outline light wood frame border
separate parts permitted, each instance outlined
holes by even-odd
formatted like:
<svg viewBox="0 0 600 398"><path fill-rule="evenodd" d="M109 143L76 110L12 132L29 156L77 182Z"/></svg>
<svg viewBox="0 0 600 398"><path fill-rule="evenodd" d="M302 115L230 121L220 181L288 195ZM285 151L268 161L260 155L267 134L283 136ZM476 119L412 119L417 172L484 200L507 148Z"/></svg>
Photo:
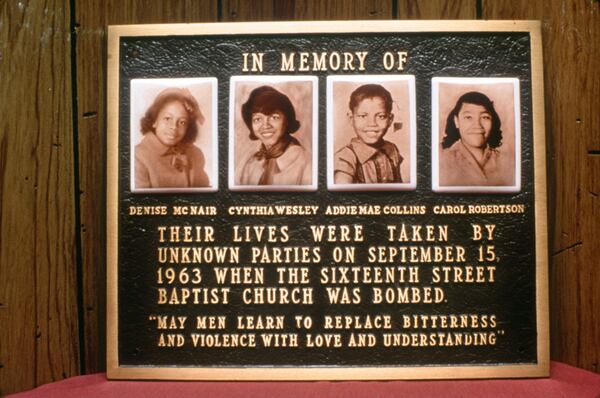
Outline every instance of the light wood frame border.
<svg viewBox="0 0 600 398"><path fill-rule="evenodd" d="M477 20L433 21L337 21L182 24L108 26L107 149L108 172L107 177L107 376L112 379L228 380L383 380L406 379L451 379L537 377L547 377L549 373L548 245L547 220L546 153L544 107L543 68L541 26L540 21L481 21ZM537 364L524 365L448 366L398 367L384 366L370 367L243 367L120 367L118 359L118 174L119 50L120 37L143 36L213 35L259 34L359 33L390 33L394 32L524 32L530 35L534 161L536 292Z"/></svg>

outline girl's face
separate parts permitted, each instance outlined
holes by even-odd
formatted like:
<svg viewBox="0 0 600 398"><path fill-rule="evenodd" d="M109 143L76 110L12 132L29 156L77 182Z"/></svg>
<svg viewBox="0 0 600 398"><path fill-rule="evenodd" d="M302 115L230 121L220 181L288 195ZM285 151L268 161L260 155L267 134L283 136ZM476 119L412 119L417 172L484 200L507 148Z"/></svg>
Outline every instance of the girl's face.
<svg viewBox="0 0 600 398"><path fill-rule="evenodd" d="M359 102L353 111L349 115L353 128L359 139L369 145L373 145L380 141L387 131L393 119L393 114L388 114L385 107L385 101L379 97L373 97L371 98L366 98Z"/></svg>
<svg viewBox="0 0 600 398"><path fill-rule="evenodd" d="M261 141L267 149L279 141L283 137L286 127L286 120L284 114L278 110L270 114L265 114L258 112L252 114L252 128L254 133Z"/></svg>
<svg viewBox="0 0 600 398"><path fill-rule="evenodd" d="M481 105L467 103L463 103L459 111L458 115L454 117L455 124L459 131L462 142L466 145L475 148L485 148L492 129L492 117L485 107Z"/></svg>
<svg viewBox="0 0 600 398"><path fill-rule="evenodd" d="M167 103L161 109L153 126L156 135L162 144L169 147L177 145L184 137L187 131L189 119L188 113L183 105L180 101L175 100Z"/></svg>

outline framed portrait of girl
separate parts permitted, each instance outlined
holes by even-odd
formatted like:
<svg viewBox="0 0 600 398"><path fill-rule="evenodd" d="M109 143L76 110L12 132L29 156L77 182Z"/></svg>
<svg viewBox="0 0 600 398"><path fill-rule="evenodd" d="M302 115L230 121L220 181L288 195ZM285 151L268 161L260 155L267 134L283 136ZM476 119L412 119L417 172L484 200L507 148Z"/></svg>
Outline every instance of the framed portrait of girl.
<svg viewBox="0 0 600 398"><path fill-rule="evenodd" d="M386 191L415 190L417 185L416 142L416 102L415 77L411 75L335 75L327 77L327 181L328 189L334 191Z"/></svg>
<svg viewBox="0 0 600 398"><path fill-rule="evenodd" d="M432 79L432 189L437 192L515 193L521 190L520 100L519 80L515 78L447 78L437 77Z"/></svg>
<svg viewBox="0 0 600 398"><path fill-rule="evenodd" d="M217 78L173 78L171 79L132 79L131 84L131 112L130 135L131 159L131 192L213 192L218 189L217 116Z"/></svg>
<svg viewBox="0 0 600 398"><path fill-rule="evenodd" d="M236 191L315 191L317 187L317 169L318 95L317 78L312 76L232 76L230 82L229 175L229 189Z"/></svg>

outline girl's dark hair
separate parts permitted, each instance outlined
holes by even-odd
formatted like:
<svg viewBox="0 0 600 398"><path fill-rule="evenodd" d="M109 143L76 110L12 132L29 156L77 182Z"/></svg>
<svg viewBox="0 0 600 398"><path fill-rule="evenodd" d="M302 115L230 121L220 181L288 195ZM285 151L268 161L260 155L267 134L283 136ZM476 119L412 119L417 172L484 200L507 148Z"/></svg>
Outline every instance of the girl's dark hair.
<svg viewBox="0 0 600 398"><path fill-rule="evenodd" d="M147 110L144 116L140 121L142 134L146 134L149 132L155 132L153 126L156 122L158 115L163 107L172 102L179 101L184 107L188 114L188 121L186 133L181 141L183 143L191 143L195 141L198 133L198 124L202 125L205 119L196 100L188 89L178 88L167 88L159 93L152 104Z"/></svg>
<svg viewBox="0 0 600 398"><path fill-rule="evenodd" d="M300 127L300 123L296 118L295 110L289 98L284 94L278 91L274 88L270 86L261 86L252 90L247 101L242 106L241 110L243 119L250 132L249 137L253 140L257 140L258 138L253 131L252 126L252 113L262 113L266 115L270 115L279 110L285 117L285 135L290 135L296 132Z"/></svg>
<svg viewBox="0 0 600 398"><path fill-rule="evenodd" d="M383 99L385 106L385 110L387 114L391 114L392 108L393 100L390 92L381 85L377 84L366 84L359 87L353 91L350 97L349 104L349 108L352 113L360 102L364 100L364 99L377 97Z"/></svg>
<svg viewBox="0 0 600 398"><path fill-rule="evenodd" d="M442 143L442 148L446 149L453 145L456 141L460 139L460 133L453 118L458 116L461 108L464 103L479 105L483 106L490 114L492 118L492 125L490 134L487 141L487 145L491 148L499 148L502 144L502 135L500 118L494 108L493 103L487 96L482 93L473 91L463 94L458 100L455 106L448 116L446 121L445 134Z"/></svg>

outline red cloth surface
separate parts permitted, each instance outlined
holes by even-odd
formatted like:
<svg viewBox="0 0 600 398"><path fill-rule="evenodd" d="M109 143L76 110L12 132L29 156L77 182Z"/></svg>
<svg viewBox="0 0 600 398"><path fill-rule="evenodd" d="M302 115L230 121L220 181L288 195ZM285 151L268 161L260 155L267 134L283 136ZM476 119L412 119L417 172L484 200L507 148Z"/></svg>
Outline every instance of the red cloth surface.
<svg viewBox="0 0 600 398"><path fill-rule="evenodd" d="M600 375L553 361L551 365L551 377L546 379L463 380L441 381L344 382L195 382L117 381L107 380L104 373L80 376L41 386L31 391L10 395L11 398L34 398L109 397L123 397L134 398L141 397L176 398L195 397L339 397L483 397L542 397L546 398L561 397L600 397Z"/></svg>

